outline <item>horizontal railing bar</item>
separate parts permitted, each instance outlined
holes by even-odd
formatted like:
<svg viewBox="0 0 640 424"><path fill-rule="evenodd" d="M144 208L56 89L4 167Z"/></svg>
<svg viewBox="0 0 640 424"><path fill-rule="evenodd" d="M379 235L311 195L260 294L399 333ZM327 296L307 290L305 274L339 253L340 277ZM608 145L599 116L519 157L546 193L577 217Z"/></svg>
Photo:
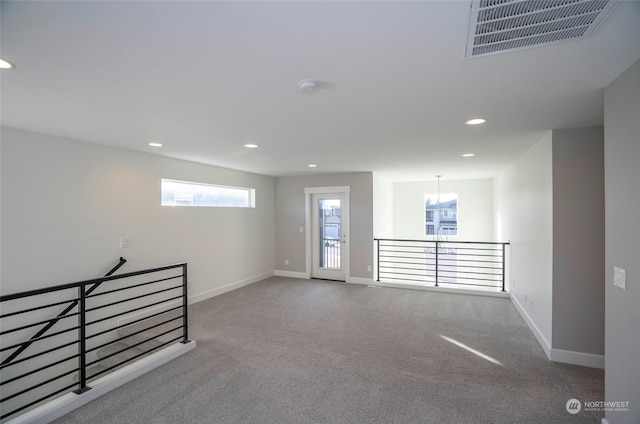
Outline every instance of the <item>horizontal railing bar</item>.
<svg viewBox="0 0 640 424"><path fill-rule="evenodd" d="M116 305L150 296L168 291L182 288L182 285L176 286L160 290L143 294L138 296L130 297L126 298L126 299L98 306L91 308L86 309L86 312L92 312L101 309Z"/></svg>
<svg viewBox="0 0 640 424"><path fill-rule="evenodd" d="M54 351L79 343L77 340L72 342L61 345L41 352L21 359L15 360L9 363L4 364L0 364L0 370L19 363L35 358Z"/></svg>
<svg viewBox="0 0 640 424"><path fill-rule="evenodd" d="M13 345L7 346L4 347L0 349L0 352L21 346L26 342L34 342L52 337L72 331L77 330L80 326L76 326L71 328L59 331L48 335L30 339L26 341L21 341Z"/></svg>
<svg viewBox="0 0 640 424"><path fill-rule="evenodd" d="M451 261L464 262L473 262L489 264L492 263L502 265L502 261L479 260L467 259L456 259L444 258L443 260Z"/></svg>
<svg viewBox="0 0 640 424"><path fill-rule="evenodd" d="M501 288L501 284L499 285L480 284L464 283L456 283L444 281L439 281L439 284L457 285L472 286L484 287L495 288Z"/></svg>
<svg viewBox="0 0 640 424"><path fill-rule="evenodd" d="M425 273L410 273L412 272L405 273L394 271L381 271L380 274L389 275L393 276L394 275L409 275L418 277L422 278L431 277L435 276L435 272Z"/></svg>
<svg viewBox="0 0 640 424"><path fill-rule="evenodd" d="M87 367L94 365L104 360L114 356L131 349L148 342L148 340L143 340L143 341L130 345L123 349L117 351L86 364ZM178 330L182 329L182 326L180 326L164 332L157 335L156 338L172 332Z"/></svg>
<svg viewBox="0 0 640 424"><path fill-rule="evenodd" d="M444 263L444 265L449 266L472 267L474 266L472 265L464 265L466 264L455 265L461 262L466 263L490 264L497 264L501 265L501 262L484 260L484 261L477 260L455 259L446 258L440 259L440 257L438 262L442 262L446 261L448 263Z"/></svg>
<svg viewBox="0 0 640 424"><path fill-rule="evenodd" d="M182 267L186 263L177 263L156 268L132 272L87 280L44 288L26 291L10 294L0 296L0 302L18 299L57 291L76 288L80 286L106 282L116 280L168 270Z"/></svg>
<svg viewBox="0 0 640 424"><path fill-rule="evenodd" d="M400 265L404 265L421 266L434 268L436 264L434 263L436 262L415 261L411 262L412 261L391 261L385 260L387 261L379 261L379 263L381 267L385 266Z"/></svg>
<svg viewBox="0 0 640 424"><path fill-rule="evenodd" d="M445 241L427 240L405 239L398 239L378 238L374 238L374 241L381 241L402 242L406 242L429 243L436 243L442 244L446 243L457 244L478 244L505 245L509 245L511 242L493 242L471 241Z"/></svg>
<svg viewBox="0 0 640 424"><path fill-rule="evenodd" d="M97 324L97 323L120 316L133 312L140 310L146 309L150 307L158 305L179 299L182 299L182 295L148 304L143 306L131 309L109 316L105 317L86 323L86 326Z"/></svg>
<svg viewBox="0 0 640 424"><path fill-rule="evenodd" d="M15 414L34 405L35 405L44 400L48 398L52 397L69 389L77 386L77 382L73 384L65 387L49 394L31 402L16 409L4 415L0 416L0 420Z"/></svg>
<svg viewBox="0 0 640 424"><path fill-rule="evenodd" d="M51 367L55 366L59 364L70 360L79 357L79 354L76 354L57 361L43 366L25 373L14 377L7 380L0 381L0 386L6 384L7 384L30 375ZM76 371L80 369L77 366Z"/></svg>
<svg viewBox="0 0 640 424"><path fill-rule="evenodd" d="M427 259L423 258L414 258L402 257L395 258L396 259L414 259L418 261L420 263L427 263L427 261L435 261L435 258L431 258ZM410 262L393 261L385 260L381 260L380 263L405 263L409 264L416 263L416 261ZM386 257L385 257L385 259L390 259ZM393 259L395 259L394 258L390 258Z"/></svg>
<svg viewBox="0 0 640 424"><path fill-rule="evenodd" d="M436 269L434 268L428 268L424 267L422 268L402 267L385 266L383 267L379 267L382 269L404 269L408 270L425 271L433 271Z"/></svg>
<svg viewBox="0 0 640 424"><path fill-rule="evenodd" d="M386 272L386 274L399 275L419 276L431 276L436 274L429 275L431 274L421 274L411 273L393 272Z"/></svg>
<svg viewBox="0 0 640 424"><path fill-rule="evenodd" d="M105 343L99 345L87 350L86 352L92 352L109 345L114 344L128 338L152 329L184 317L182 315L160 323L150 327L148 327L138 331ZM147 341L151 340L157 337L155 336L144 340Z"/></svg>
<svg viewBox="0 0 640 424"><path fill-rule="evenodd" d="M380 252L385 254L392 253L394 254L399 253L406 253L424 255L427 253L431 253L430 252L426 252L424 248L422 248L418 250L398 250L400 249L387 250L381 249Z"/></svg>
<svg viewBox="0 0 640 424"><path fill-rule="evenodd" d="M465 254L459 255L455 253L439 252L439 256L448 255L453 256L451 255L455 255L457 257L461 257L459 256L466 257L482 257L501 258L501 256L494 255L490 255L472 254L474 255Z"/></svg>
<svg viewBox="0 0 640 424"><path fill-rule="evenodd" d="M435 264L435 258L427 258L405 257L381 257L379 263L405 263L412 264L418 263L431 264L431 265ZM409 261L413 262L403 262L399 260Z"/></svg>
<svg viewBox="0 0 640 424"><path fill-rule="evenodd" d="M0 319L3 318L20 314L48 308L66 304L69 304L74 302L77 301L77 297L73 299L59 302L45 305L43 306L35 307L27 309L0 315Z"/></svg>
<svg viewBox="0 0 640 424"><path fill-rule="evenodd" d="M115 365L111 366L92 375L87 377L87 379L91 379L101 374L105 373L126 363L134 360L141 356L143 356L147 354L163 347L181 339L183 337L181 336L170 340L162 344L152 348L146 351Z"/></svg>
<svg viewBox="0 0 640 424"><path fill-rule="evenodd" d="M397 260L407 260L418 261L421 263L425 263L428 261L435 261L435 258L414 257L406 256L382 256L381 254L380 258L380 262L397 262Z"/></svg>
<svg viewBox="0 0 640 424"><path fill-rule="evenodd" d="M430 283L434 284L434 282L432 281L427 281L423 279L418 280L418 279L397 278L389 278L389 280L409 281L413 281L423 283Z"/></svg>
<svg viewBox="0 0 640 424"><path fill-rule="evenodd" d="M380 245L380 249L387 248L403 248L416 249L435 248L435 243L431 244L427 244L429 245L423 244L416 245L410 244L399 244L395 245L391 244L384 244Z"/></svg>
<svg viewBox="0 0 640 424"><path fill-rule="evenodd" d="M500 276L503 274L499 273L478 272L466 271L452 270L440 267L439 270L441 272L452 272L458 274L462 274L481 275L485 275ZM465 277L460 277L463 278L467 278Z"/></svg>
<svg viewBox="0 0 640 424"><path fill-rule="evenodd" d="M112 293L131 289L156 283L170 280L183 277L179 274L178 276L174 276L143 283L141 283L121 288L110 290L89 295L87 298L91 298L100 296Z"/></svg>
<svg viewBox="0 0 640 424"><path fill-rule="evenodd" d="M397 250L381 250L380 253L381 253L380 258L400 258L431 259L435 256L436 252L413 252ZM438 256L455 256L456 258L473 258L477 257L482 258L493 258L502 260L502 255L484 255L477 253L470 254L468 253L462 254L447 252L438 252ZM403 256L403 254L409 254L414 256ZM456 259L461 260L463 259Z"/></svg>
<svg viewBox="0 0 640 424"><path fill-rule="evenodd" d="M7 330L0 332L0 335L8 334L14 332L26 329L40 325L49 323L52 319L46 319L48 320L41 321L23 326L13 329ZM68 315L59 317L59 320L79 315L78 311L73 313L69 313Z"/></svg>
<svg viewBox="0 0 640 424"><path fill-rule="evenodd" d="M459 265L456 267L464 269L481 269L498 270L502 271L502 268L500 267L485 266L475 265ZM442 265L445 266L451 266L449 265Z"/></svg>
<svg viewBox="0 0 640 424"><path fill-rule="evenodd" d="M477 247L455 247L443 246L439 246L439 249L454 249L457 251L477 251L488 252L486 251L493 252L502 252L502 249L493 249Z"/></svg>
<svg viewBox="0 0 640 424"><path fill-rule="evenodd" d="M182 309L182 305L172 308L141 318L135 320L127 323L119 325L103 331L90 335L86 337L87 340L107 333L112 332L118 329L126 327L134 324L154 317L178 309ZM184 317L181 314L180 317Z"/></svg>
<svg viewBox="0 0 640 424"><path fill-rule="evenodd" d="M438 268L439 271L444 272L453 272L461 274L484 275L497 275L501 277L502 273L489 272L477 271L459 271L458 268L467 269L490 269L499 270L499 268L483 267L469 267L447 268L447 265L440 265ZM385 266L380 268L380 272L384 272L384 270L391 269L402 269L418 271L435 271L435 267L427 268L428 267L422 268L400 267L398 266Z"/></svg>
<svg viewBox="0 0 640 424"><path fill-rule="evenodd" d="M79 371L79 367L74 369L46 380L38 383L32 386L26 388L1 399L2 402L5 402L16 397L28 392L34 389L52 382L73 373Z"/></svg>

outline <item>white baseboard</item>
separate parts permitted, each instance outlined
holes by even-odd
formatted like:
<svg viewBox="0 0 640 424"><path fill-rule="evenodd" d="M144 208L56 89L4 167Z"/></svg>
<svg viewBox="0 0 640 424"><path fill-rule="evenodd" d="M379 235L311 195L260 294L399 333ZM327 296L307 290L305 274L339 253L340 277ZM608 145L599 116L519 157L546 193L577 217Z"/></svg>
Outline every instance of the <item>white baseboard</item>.
<svg viewBox="0 0 640 424"><path fill-rule="evenodd" d="M300 272L281 270L275 270L274 275L276 276L293 278L306 279L310 279L310 275L304 272Z"/></svg>
<svg viewBox="0 0 640 424"><path fill-rule="evenodd" d="M189 296L189 302L190 304L199 302L231 291L254 283L265 279L274 276L273 270L268 272L251 277L238 281L213 289L200 293L195 295Z"/></svg>
<svg viewBox="0 0 640 424"><path fill-rule="evenodd" d="M495 292L489 291L468 289L427 286L416 284L410 284L399 282L382 282L374 281L368 284L370 284L383 287L396 288L430 291L442 293L463 294L477 295L491 297L508 298L510 297L509 293L501 292Z"/></svg>
<svg viewBox="0 0 640 424"><path fill-rule="evenodd" d="M598 355L580 352L552 348L550 344L543 335L515 296L511 296L512 302L540 344L549 360L557 362L594 368L604 369L605 358L604 355Z"/></svg>
<svg viewBox="0 0 640 424"><path fill-rule="evenodd" d="M88 403L93 400L122 385L194 349L196 345L195 340L185 344L179 343L166 348L125 367L115 371L89 384L91 389L81 394L69 393L9 421L5 424L44 424L49 423Z"/></svg>
<svg viewBox="0 0 640 424"><path fill-rule="evenodd" d="M605 359L604 355L598 355L552 348L550 355L550 359L551 361L564 363L583 366L594 368L603 369L605 368Z"/></svg>
<svg viewBox="0 0 640 424"><path fill-rule="evenodd" d="M281 270L275 270L275 276L279 276L286 277L302 279L311 279L310 275L304 272L285 271ZM375 283L373 279L357 277L348 277L346 282L348 283L366 285L370 285Z"/></svg>
<svg viewBox="0 0 640 424"><path fill-rule="evenodd" d="M520 303L516 297L512 295L511 300L517 310L523 318L525 322L536 338L546 354L547 358L551 359L551 345L544 336Z"/></svg>
<svg viewBox="0 0 640 424"><path fill-rule="evenodd" d="M349 277L347 281L348 283L366 285L370 285L378 283L371 278L352 277Z"/></svg>

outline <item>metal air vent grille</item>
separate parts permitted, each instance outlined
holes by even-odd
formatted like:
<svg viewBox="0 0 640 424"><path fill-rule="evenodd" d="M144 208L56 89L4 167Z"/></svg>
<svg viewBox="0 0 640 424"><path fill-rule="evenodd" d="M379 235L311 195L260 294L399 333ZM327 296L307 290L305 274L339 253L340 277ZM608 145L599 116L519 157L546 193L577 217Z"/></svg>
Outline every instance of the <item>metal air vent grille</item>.
<svg viewBox="0 0 640 424"><path fill-rule="evenodd" d="M618 0L472 0L471 14L466 53L467 58L477 56L534 47L582 38L591 35L598 25L611 10Z"/></svg>

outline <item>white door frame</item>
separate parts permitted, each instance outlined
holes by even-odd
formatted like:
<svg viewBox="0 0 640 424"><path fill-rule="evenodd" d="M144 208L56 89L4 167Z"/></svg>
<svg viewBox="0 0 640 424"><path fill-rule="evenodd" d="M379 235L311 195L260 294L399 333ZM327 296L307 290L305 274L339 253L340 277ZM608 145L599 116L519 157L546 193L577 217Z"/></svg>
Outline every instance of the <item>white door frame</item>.
<svg viewBox="0 0 640 424"><path fill-rule="evenodd" d="M306 267L305 274L307 279L310 279L312 274L312 216L311 203L313 194L325 194L338 193L343 195L344 199L344 205L341 205L341 216L343 228L346 228L346 236L344 237L346 242L341 245L345 250L344 261L342 265L345 272L345 282L350 282L350 247L351 243L350 236L350 217L349 200L350 186L330 186L328 187L307 187L304 189L305 195L305 202L306 254Z"/></svg>

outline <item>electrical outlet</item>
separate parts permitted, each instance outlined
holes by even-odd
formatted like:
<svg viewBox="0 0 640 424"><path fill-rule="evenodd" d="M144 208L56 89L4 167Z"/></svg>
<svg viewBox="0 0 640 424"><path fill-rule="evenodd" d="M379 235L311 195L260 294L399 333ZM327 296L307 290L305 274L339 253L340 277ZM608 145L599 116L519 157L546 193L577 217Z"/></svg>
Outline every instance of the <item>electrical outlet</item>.
<svg viewBox="0 0 640 424"><path fill-rule="evenodd" d="M289 264L289 260L287 259L285 259L285 265L288 266Z"/></svg>
<svg viewBox="0 0 640 424"><path fill-rule="evenodd" d="M370 265L368 265L367 270L368 272L372 272L372 266Z"/></svg>
<svg viewBox="0 0 640 424"><path fill-rule="evenodd" d="M121 238L120 241L120 248L129 248L130 246L130 239L126 238Z"/></svg>
<svg viewBox="0 0 640 424"><path fill-rule="evenodd" d="M299 232L302 233L304 232L304 230L303 226L300 226L299 228Z"/></svg>

